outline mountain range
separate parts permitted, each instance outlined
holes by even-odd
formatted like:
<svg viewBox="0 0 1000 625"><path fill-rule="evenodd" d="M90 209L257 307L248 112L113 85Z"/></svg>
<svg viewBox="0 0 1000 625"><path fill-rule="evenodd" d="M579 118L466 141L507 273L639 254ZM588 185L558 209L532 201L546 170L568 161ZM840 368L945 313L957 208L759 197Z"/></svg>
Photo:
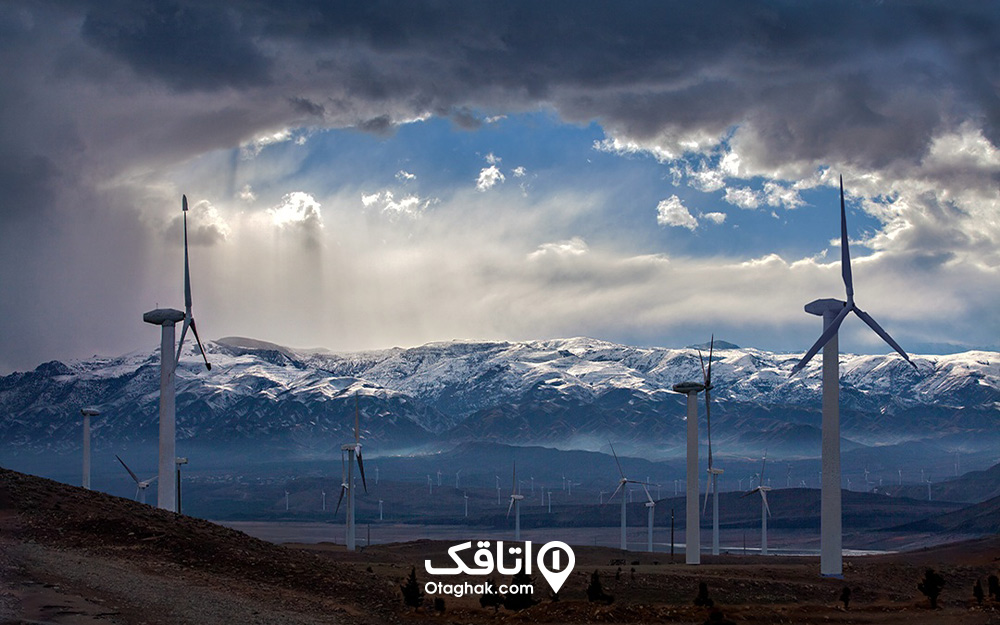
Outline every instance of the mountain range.
<svg viewBox="0 0 1000 625"><path fill-rule="evenodd" d="M274 459L336 456L341 443L352 435L355 406L359 409L368 454L441 449L466 441L545 445L565 449L604 449L609 439L636 454L652 458L673 458L683 453L684 399L670 390L674 383L703 378L698 348L633 347L587 338L516 342L452 341L414 347L343 353L320 349L294 349L253 339L230 337L205 344L213 369L207 372L190 346L186 348L177 371L178 444L200 445ZM844 452L929 444L938 450L986 454L997 441L1000 418L1000 353L973 351L950 355L913 356L915 369L896 355L841 355L841 414ZM102 413L93 426L96 448L154 446L157 434L159 363L158 349L73 362L54 361L0 378L0 433L5 455L64 454L79 448L79 409L96 405ZM798 354L775 353L717 342L713 367L713 444L720 455L759 455L764 449L791 458L816 457L819 451L821 359L816 357L800 375L789 376Z"/></svg>

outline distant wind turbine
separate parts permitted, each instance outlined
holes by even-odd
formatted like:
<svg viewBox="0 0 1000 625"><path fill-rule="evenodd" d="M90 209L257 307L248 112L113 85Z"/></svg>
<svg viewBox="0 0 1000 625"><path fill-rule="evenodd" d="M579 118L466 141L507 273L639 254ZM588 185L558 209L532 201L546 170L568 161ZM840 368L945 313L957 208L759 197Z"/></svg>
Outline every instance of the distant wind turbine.
<svg viewBox="0 0 1000 625"><path fill-rule="evenodd" d="M356 547L356 534L355 519L356 497L354 482L354 465L356 460L364 489L367 494L367 488L361 450L358 397L355 393L355 409L354 442L342 445L342 470L344 462L344 455L346 451L346 481L342 483L340 497L342 499L346 491L347 497L346 526L346 545L348 551L354 551ZM338 510L340 502L338 499Z"/></svg>
<svg viewBox="0 0 1000 625"><path fill-rule="evenodd" d="M137 485L136 495L135 496L142 504L146 504L146 490L153 482L157 480L159 476L155 476L146 480L140 480L137 476L117 454L116 457Z"/></svg>
<svg viewBox="0 0 1000 625"><path fill-rule="evenodd" d="M212 370L197 331L192 311L192 301L190 279L186 214L188 210L186 195L182 195L182 203L184 238L184 282L185 312L169 308L150 310L142 316L144 322L161 326L161 346L160 350L161 364L159 410L159 446L158 475L160 486L158 490L158 507L176 512L175 460L176 456L175 374L186 333L190 327L203 357L206 369ZM174 354L175 323L183 321L181 336Z"/></svg>
<svg viewBox="0 0 1000 625"><path fill-rule="evenodd" d="M834 299L818 299L806 305L805 312L823 317L824 330L820 337L793 368L791 374L795 374L803 368L822 347L823 351L822 452L821 513L821 576L842 577L842 529L839 404L839 351L838 332L840 326L849 313L853 312L916 369L915 365L906 353L886 331L869 315L855 305L842 176L840 180L842 276L846 291L847 302Z"/></svg>
<svg viewBox="0 0 1000 625"><path fill-rule="evenodd" d="M622 493L620 518L621 522L620 535L621 547L622 551L627 550L626 519L626 500L627 484L632 483L642 485L645 491L646 487L642 481L628 479L622 468L619 460L613 446L609 443L612 452L620 475L618 486L608 499L608 503L620 492ZM647 497L652 501L647 489L646 491Z"/></svg>
<svg viewBox="0 0 1000 625"><path fill-rule="evenodd" d="M99 416L100 412L96 409L92 408L84 408L80 410L83 418L83 468L82 487L87 490L91 490L91 418Z"/></svg>
<svg viewBox="0 0 1000 625"><path fill-rule="evenodd" d="M513 466L512 477L512 489L510 497L510 504L507 513L507 518L509 518L512 508L515 515L515 541L520 541L520 501L524 499L523 495L518 494L518 485L516 475L516 462Z"/></svg>
<svg viewBox="0 0 1000 625"><path fill-rule="evenodd" d="M768 504L766 493L770 491L772 487L764 485L763 478L766 465L766 450L763 457L762 467L760 475L759 485L754 489L746 493L744 497L751 495L755 492L759 492L762 500L761 525L761 555L768 555L767 530L767 517L771 515Z"/></svg>

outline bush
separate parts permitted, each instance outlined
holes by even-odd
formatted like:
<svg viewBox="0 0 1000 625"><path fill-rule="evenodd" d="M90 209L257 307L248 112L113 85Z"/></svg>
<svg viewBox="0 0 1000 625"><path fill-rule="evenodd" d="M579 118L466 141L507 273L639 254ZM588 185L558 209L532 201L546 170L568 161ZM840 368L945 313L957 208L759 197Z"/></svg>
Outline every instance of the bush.
<svg viewBox="0 0 1000 625"><path fill-rule="evenodd" d="M705 582L699 582L698 592L693 602L695 606L710 608L714 606L714 601L709 597L707 585Z"/></svg>
<svg viewBox="0 0 1000 625"><path fill-rule="evenodd" d="M445 613L445 600L441 597L435 597L433 602L434 610L439 613Z"/></svg>
<svg viewBox="0 0 1000 625"><path fill-rule="evenodd" d="M1000 579L995 575L991 574L988 578L988 595L996 601L1000 601Z"/></svg>
<svg viewBox="0 0 1000 625"><path fill-rule="evenodd" d="M530 607L536 603L532 595L525 593L509 593L503 597L503 607L510 610L521 610ZM533 578L527 574L525 564L522 564L522 569L511 578L511 587L517 588L523 585L533 585Z"/></svg>
<svg viewBox="0 0 1000 625"><path fill-rule="evenodd" d="M980 579L977 579L973 588L973 595L976 600L978 605L982 605L984 597L984 592L981 583Z"/></svg>
<svg viewBox="0 0 1000 625"><path fill-rule="evenodd" d="M404 604L409 607L417 608L423 605L424 595L417 581L415 571L415 567L412 567L409 576L405 585L400 586L401 592L403 596Z"/></svg>
<svg viewBox="0 0 1000 625"><path fill-rule="evenodd" d="M924 595L928 597L932 609L937 609L937 600L940 593L945 584L944 578L932 569L926 569L923 581L919 582L917 587Z"/></svg>
<svg viewBox="0 0 1000 625"><path fill-rule="evenodd" d="M839 599L844 605L845 610L849 609L849 603L851 599L851 590L848 586L844 586L841 593Z"/></svg>
<svg viewBox="0 0 1000 625"><path fill-rule="evenodd" d="M485 581L486 591L482 596L481 594L479 601L482 608L493 607L495 612L497 612L503 603L503 597L497 592L497 588L494 580L491 578Z"/></svg>
<svg viewBox="0 0 1000 625"><path fill-rule="evenodd" d="M600 602L610 604L614 601L614 597L605 593L602 585L598 571L595 569L591 576L591 580L586 592L588 601L593 602Z"/></svg>

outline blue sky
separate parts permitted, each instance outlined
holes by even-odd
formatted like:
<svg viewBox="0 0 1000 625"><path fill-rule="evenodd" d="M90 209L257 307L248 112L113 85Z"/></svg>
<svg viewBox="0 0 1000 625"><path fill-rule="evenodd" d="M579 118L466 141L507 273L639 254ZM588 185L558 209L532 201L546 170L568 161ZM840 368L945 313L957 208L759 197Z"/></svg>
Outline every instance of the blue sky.
<svg viewBox="0 0 1000 625"><path fill-rule="evenodd" d="M179 197L190 199L196 318L206 339L238 334L290 345L356 350L458 338L520 340L584 335L635 344L675 346L702 342L708 334L762 349L803 351L817 336L819 321L801 310L812 298L844 296L839 264L837 176L844 175L858 301L911 353L1000 348L995 310L1000 303L1000 112L997 68L981 60L1000 56L1000 10L988 4L954 8L933 3L821 5L782 2L652 3L614 12L600 2L412 5L404 16L393 3L288 3L277 7L154 1L136 4L12 2L0 10L5 88L0 96L0 258L5 296L0 304L0 372L33 367L43 361L152 348L157 333L139 321L145 309L181 303ZM844 351L888 352L877 338L853 320L840 332Z"/></svg>

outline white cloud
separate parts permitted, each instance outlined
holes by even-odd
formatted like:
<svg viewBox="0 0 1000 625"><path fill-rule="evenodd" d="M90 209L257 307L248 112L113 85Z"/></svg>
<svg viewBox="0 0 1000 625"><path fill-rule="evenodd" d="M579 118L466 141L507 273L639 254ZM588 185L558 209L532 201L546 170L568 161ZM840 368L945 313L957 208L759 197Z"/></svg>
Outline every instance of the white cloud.
<svg viewBox="0 0 1000 625"><path fill-rule="evenodd" d="M574 237L570 239L546 243L539 246L535 251L528 254L528 260L538 260L547 257L569 257L580 256L587 253L590 250L587 244L581 237Z"/></svg>
<svg viewBox="0 0 1000 625"><path fill-rule="evenodd" d="M719 212L709 212L701 215L701 217L710 220L716 224L720 224L724 223L727 217L725 213Z"/></svg>
<svg viewBox="0 0 1000 625"><path fill-rule="evenodd" d="M398 181L403 182L411 181L416 179L416 175L411 173L404 170L399 170L395 176Z"/></svg>
<svg viewBox="0 0 1000 625"><path fill-rule="evenodd" d="M760 202L759 193L748 187L731 187L726 189L724 201L728 203L743 209L754 209L758 207Z"/></svg>
<svg viewBox="0 0 1000 625"><path fill-rule="evenodd" d="M697 220L682 203L678 196L674 195L667 199L660 201L657 207L657 222L661 225L665 225L677 227L684 227L693 231L697 228L698 224Z"/></svg>
<svg viewBox="0 0 1000 625"><path fill-rule="evenodd" d="M477 189L484 192L497 184L505 181L505 177L495 164L482 169L479 174L476 185Z"/></svg>
<svg viewBox="0 0 1000 625"><path fill-rule="evenodd" d="M311 194L300 191L295 191L283 196L281 203L267 210L273 224L283 229L300 228L311 230L321 229L323 225L320 205Z"/></svg>
<svg viewBox="0 0 1000 625"><path fill-rule="evenodd" d="M261 135L256 137L250 141L241 145L240 148L241 159L248 160L252 159L259 155L264 148L270 145L280 143L291 140L293 136L291 129L287 128L270 133Z"/></svg>
<svg viewBox="0 0 1000 625"><path fill-rule="evenodd" d="M239 199L245 202L251 202L256 201L257 197L252 188L250 184L245 184L238 194Z"/></svg>
<svg viewBox="0 0 1000 625"><path fill-rule="evenodd" d="M491 152L486 155L485 159L488 164L493 165L499 165L503 160Z"/></svg>
<svg viewBox="0 0 1000 625"><path fill-rule="evenodd" d="M775 182L768 181L764 185L764 194L766 203L770 206L792 209L802 206L804 202L796 189L783 186Z"/></svg>
<svg viewBox="0 0 1000 625"><path fill-rule="evenodd" d="M433 202L414 195L407 195L397 201L392 191L386 190L370 195L362 195L362 203L366 208L373 207L377 208L380 213L392 220L402 217L406 217L415 219L421 217L425 210Z"/></svg>
<svg viewBox="0 0 1000 625"><path fill-rule="evenodd" d="M522 166L515 167L511 172L514 177L518 178L526 176L526 168Z"/></svg>

